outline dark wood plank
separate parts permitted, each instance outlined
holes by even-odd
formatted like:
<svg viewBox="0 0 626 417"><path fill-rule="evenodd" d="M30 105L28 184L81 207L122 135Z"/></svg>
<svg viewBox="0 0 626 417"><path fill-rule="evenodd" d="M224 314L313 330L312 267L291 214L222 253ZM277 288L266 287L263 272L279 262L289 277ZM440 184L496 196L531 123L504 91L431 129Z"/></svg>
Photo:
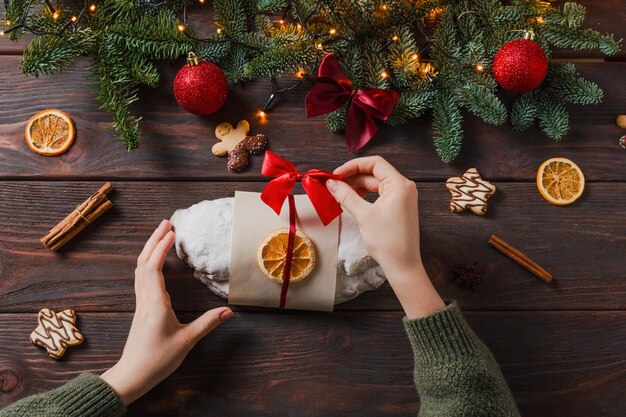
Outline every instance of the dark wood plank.
<svg viewBox="0 0 626 417"><path fill-rule="evenodd" d="M603 32L614 33L617 39L624 37L624 22L626 22L626 10L622 0L605 0L601 1L587 0L580 0L576 2L583 5L587 8L587 16L583 26ZM188 23L201 37L213 32L215 28L212 19L212 8L198 5L189 9ZM0 54L20 54L28 42L32 39L32 35L28 34L21 40L17 42L0 41ZM566 57L591 58L605 58L602 54L595 51L578 51L567 49L556 49L552 56L560 58ZM610 59L623 60L626 56L626 52L622 50ZM0 6L0 16L2 16L5 10L3 2Z"/></svg>
<svg viewBox="0 0 626 417"><path fill-rule="evenodd" d="M540 197L533 183L497 183L498 190L485 217L449 213L449 193L442 183L419 183L424 260L436 285L446 297L458 299L464 308L476 310L507 309L519 310L624 309L626 285L623 254L626 243L626 183L590 183L581 201L572 206L563 208L550 205ZM136 257L148 237L161 219L170 217L175 209L187 207L201 200L230 196L237 190L262 190L262 183L114 182L114 208L58 254L52 253L39 242L40 237L101 184L93 182L0 182L0 310L4 312L33 312L45 305L60 307L70 300L74 306L91 311L132 311L134 306L132 281ZM172 253L167 264L166 274L174 305L181 310L195 311L224 303L193 278L190 269ZM547 286L486 244L491 233L495 233L524 251L556 276L556 285ZM475 260L480 263L484 280L483 286L474 292L462 289L453 280L449 271L466 260ZM343 309L398 309L398 304L389 287L385 286L338 308Z"/></svg>
<svg viewBox="0 0 626 417"><path fill-rule="evenodd" d="M199 117L188 114L177 106L170 87L177 65L165 72L160 89L142 91L142 102L135 107L142 117L143 143L137 151L126 152L120 142L111 139L110 115L99 110L85 81L86 74L82 66L48 78L36 79L19 75L15 56L0 60L0 71L4 74L0 86L0 178L48 179L54 178L123 179L194 179L259 180L259 158L247 172L237 175L226 172L224 160L211 155L210 149L215 140L213 134L215 125L226 120L233 122L245 118L253 121L254 131L266 133L274 151L292 160L302 169L319 168L332 169L354 156L380 154L387 158L408 176L421 180L444 179L474 165L486 176L495 180L534 180L536 169L542 160L555 156L566 156L583 165L588 180L626 180L625 153L616 143L623 132L614 122L616 115L623 113L626 90L626 80L621 75L626 68L626 63L579 63L580 72L590 79L598 81L605 91L605 103L592 107L571 107L571 131L562 143L553 142L537 130L515 133L508 126L491 127L471 115L465 121L466 138L461 157L451 166L442 163L434 152L429 116L396 128L382 127L374 143L358 155L348 155L343 136L330 133L321 119L305 120L303 103L306 85L279 101L265 124L255 121L255 110L265 102L269 87L265 80L232 89L231 97L223 110L211 117ZM55 158L46 158L32 153L23 141L23 130L28 117L45 108L60 108L73 115L78 131L77 141L67 154Z"/></svg>
<svg viewBox="0 0 626 417"><path fill-rule="evenodd" d="M220 416L224 415L293 416L365 415L370 416L416 416L419 406L412 379L412 354L400 321L402 314L398 312L346 312L326 314L288 313L276 314L237 313L234 319L200 342L175 374L130 408L129 416ZM626 342L625 313L621 312L485 312L465 314L471 325L491 349L501 366L524 417L580 416L613 417L621 414L626 387L622 382L626 375L624 347ZM81 372L101 372L114 364L121 352L131 320L131 314L96 314L79 312L79 324L86 336L86 344L70 351L62 361L56 363L28 342L28 335L36 323L35 314L0 315L3 330L0 357L0 374L5 378L0 404L4 406L22 397L58 386ZM196 316L186 315L182 319L189 320Z"/></svg>

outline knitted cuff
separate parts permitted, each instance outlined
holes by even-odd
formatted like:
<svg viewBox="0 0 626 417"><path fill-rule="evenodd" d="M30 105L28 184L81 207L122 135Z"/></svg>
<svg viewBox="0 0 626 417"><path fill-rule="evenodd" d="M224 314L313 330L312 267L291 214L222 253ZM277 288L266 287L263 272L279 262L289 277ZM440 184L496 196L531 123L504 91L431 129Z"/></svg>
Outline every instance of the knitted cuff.
<svg viewBox="0 0 626 417"><path fill-rule="evenodd" d="M55 391L56 403L65 411L67 416L76 417L82 417L86 416L95 417L119 417L126 413L126 409L121 400L113 388L98 376L93 374L85 373L70 381Z"/></svg>
<svg viewBox="0 0 626 417"><path fill-rule="evenodd" d="M403 322L415 354L416 364L434 364L442 362L449 362L451 358L457 358L474 354L478 349L478 339L464 319L461 312L456 303L452 302L443 309L421 318L410 320L405 317Z"/></svg>

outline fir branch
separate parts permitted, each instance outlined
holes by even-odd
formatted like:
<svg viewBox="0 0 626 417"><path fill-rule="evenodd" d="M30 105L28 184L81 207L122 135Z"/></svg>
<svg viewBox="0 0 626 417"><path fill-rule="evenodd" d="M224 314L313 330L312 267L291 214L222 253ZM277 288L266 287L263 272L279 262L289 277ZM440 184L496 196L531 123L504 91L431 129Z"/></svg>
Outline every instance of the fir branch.
<svg viewBox="0 0 626 417"><path fill-rule="evenodd" d="M576 3L568 3L570 2L564 4L562 10L555 8L551 9L546 18L546 23L552 25L552 24L561 26L565 26L571 29L577 29L584 22L586 11L585 7Z"/></svg>
<svg viewBox="0 0 626 417"><path fill-rule="evenodd" d="M437 153L444 163L451 163L458 155L461 149L461 144L463 135L462 128L462 116L454 97L450 92L445 91L438 92L434 101L433 112L433 120L432 124L434 132L434 143Z"/></svg>
<svg viewBox="0 0 626 417"><path fill-rule="evenodd" d="M325 116L325 120L326 124L331 132L336 133L340 133L345 130L345 126L347 114L347 104L336 111L330 113Z"/></svg>
<svg viewBox="0 0 626 417"><path fill-rule="evenodd" d="M286 0L256 0L256 11L259 13L264 13L273 12L281 9L287 6Z"/></svg>
<svg viewBox="0 0 626 417"><path fill-rule="evenodd" d="M394 126L400 125L405 123L409 120L420 117L427 109L431 107L435 93L431 91L424 89L425 90L417 91L403 92L400 96L397 104L390 118L385 122L388 124Z"/></svg>
<svg viewBox="0 0 626 417"><path fill-rule="evenodd" d="M214 41L210 40L202 43L198 46L197 53L199 60L207 60L213 62L218 62L222 60L229 52L231 47L231 43L225 40L223 41L216 37Z"/></svg>
<svg viewBox="0 0 626 417"><path fill-rule="evenodd" d="M178 20L174 14L167 10L160 10L157 15L144 14L141 18L131 22L119 21L112 25L107 32L110 39L129 51L128 55L139 53L156 60L172 60L195 49L196 45L190 37L176 30ZM187 27L187 31L192 30Z"/></svg>
<svg viewBox="0 0 626 417"><path fill-rule="evenodd" d="M615 54L620 48L621 40L615 41L612 35L605 35L591 29L577 30L561 26L546 25L540 33L552 44L557 47L564 48L571 48L579 50L591 50L598 49L608 56Z"/></svg>
<svg viewBox="0 0 626 417"><path fill-rule="evenodd" d="M245 32L247 28L246 19L247 19L245 7L243 0L215 0L213 4L215 15L215 22L220 26L226 34L235 38Z"/></svg>
<svg viewBox="0 0 626 417"><path fill-rule="evenodd" d="M579 76L573 63L566 63L562 64L551 64L548 73L545 84L545 90L557 96L562 100L573 104L584 104L582 105L595 104L601 102L603 95L603 91L594 83L586 80Z"/></svg>
<svg viewBox="0 0 626 417"><path fill-rule="evenodd" d="M278 77L287 72L292 72L304 67L308 67L313 60L315 60L316 52L311 47L310 43L296 43L286 46L279 46L261 54L253 58L247 62L243 63L243 78L248 79L252 79L266 76L273 77Z"/></svg>
<svg viewBox="0 0 626 417"><path fill-rule="evenodd" d="M128 107L138 99L137 90L137 83L133 76L132 70L128 68L124 51L117 48L116 42L106 35L98 49L95 61L92 68L97 75L96 94L96 100L101 103L101 108L113 114L114 121L111 127L117 132L117 137L124 141L127 150L136 149L139 143L139 130L138 126L140 119L130 114Z"/></svg>
<svg viewBox="0 0 626 417"><path fill-rule="evenodd" d="M565 107L561 101L551 93L543 91L539 96L539 106L538 117L540 125L547 136L556 141L560 141L569 129L569 116Z"/></svg>
<svg viewBox="0 0 626 417"><path fill-rule="evenodd" d="M36 77L42 74L48 75L55 72L63 69L74 63L75 59L80 56L89 53L96 44L97 34L88 28L70 32L63 36L55 36L51 35L37 36L29 43L25 49L21 63L21 73L34 75Z"/></svg>
<svg viewBox="0 0 626 417"><path fill-rule="evenodd" d="M523 94L514 102L511 111L510 120L515 131L523 131L532 125L538 116L539 110L539 104L537 101L537 94L534 90Z"/></svg>
<svg viewBox="0 0 626 417"><path fill-rule="evenodd" d="M469 110L474 114L486 122L495 125L499 125L503 123L507 120L507 111L504 105L494 93L486 89L472 83L468 83L457 91L460 102Z"/></svg>

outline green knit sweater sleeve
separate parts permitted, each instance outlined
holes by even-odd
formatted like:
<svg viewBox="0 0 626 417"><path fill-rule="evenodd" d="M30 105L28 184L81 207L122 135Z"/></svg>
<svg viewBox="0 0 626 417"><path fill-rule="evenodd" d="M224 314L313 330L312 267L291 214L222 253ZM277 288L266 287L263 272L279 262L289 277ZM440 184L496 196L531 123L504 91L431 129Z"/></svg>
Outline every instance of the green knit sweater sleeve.
<svg viewBox="0 0 626 417"><path fill-rule="evenodd" d="M428 316L413 320L404 319L404 324L414 352L415 362L414 378L420 398L420 417L519 417L519 413L509 389L498 365L488 349L470 328L464 319L456 303L451 303L447 307Z"/></svg>
<svg viewBox="0 0 626 417"><path fill-rule="evenodd" d="M54 390L25 398L0 411L0 417L107 417L118 417L123 415L126 411L125 407L116 392L103 380L98 376L91 374L83 374Z"/></svg>

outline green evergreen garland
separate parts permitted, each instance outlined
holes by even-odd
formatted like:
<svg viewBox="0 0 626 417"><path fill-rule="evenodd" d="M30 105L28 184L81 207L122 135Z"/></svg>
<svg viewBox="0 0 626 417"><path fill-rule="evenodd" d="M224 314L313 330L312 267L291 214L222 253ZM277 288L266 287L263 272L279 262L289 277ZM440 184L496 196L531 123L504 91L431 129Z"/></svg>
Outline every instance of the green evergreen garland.
<svg viewBox="0 0 626 417"><path fill-rule="evenodd" d="M596 84L580 78L573 64L550 63L548 77L536 90L518 96L509 111L496 94L498 85L488 69L496 53L506 41L520 37L520 31L532 29L549 59L552 47L597 50L607 55L616 54L621 44L611 36L580 28L585 16L585 7L572 2L554 8L547 2L535 0L513 0L505 4L498 0L422 0L402 1L356 0L213 0L214 21L221 29L206 39L196 39L191 21L184 31L177 30L184 9L192 1L105 0L98 4L98 13L90 14L61 34L37 34L25 50L21 66L22 72L36 76L62 70L83 54L91 56L97 99L103 108L114 115L113 127L128 149L137 148L139 141L138 119L127 110L137 98L138 85L157 86L159 75L155 62L175 60L193 49L201 59L213 61L222 67L231 82L238 83L264 77L277 77L300 70L313 68L326 53L335 53L356 88L394 88L401 93L397 107L386 124L399 125L432 110L435 147L442 160L449 163L460 153L463 135L462 126L464 108L489 124L500 125L509 120L515 130L523 130L537 122L550 138L558 141L567 133L569 122L565 104L595 104L602 100L602 91ZM24 22L39 32L57 32L67 23L67 19L54 19L49 11L27 10L28 0L7 0L6 21ZM333 132L343 131L347 111L345 107L326 116L326 123ZM6 35L13 40L19 39L25 30L17 28Z"/></svg>

